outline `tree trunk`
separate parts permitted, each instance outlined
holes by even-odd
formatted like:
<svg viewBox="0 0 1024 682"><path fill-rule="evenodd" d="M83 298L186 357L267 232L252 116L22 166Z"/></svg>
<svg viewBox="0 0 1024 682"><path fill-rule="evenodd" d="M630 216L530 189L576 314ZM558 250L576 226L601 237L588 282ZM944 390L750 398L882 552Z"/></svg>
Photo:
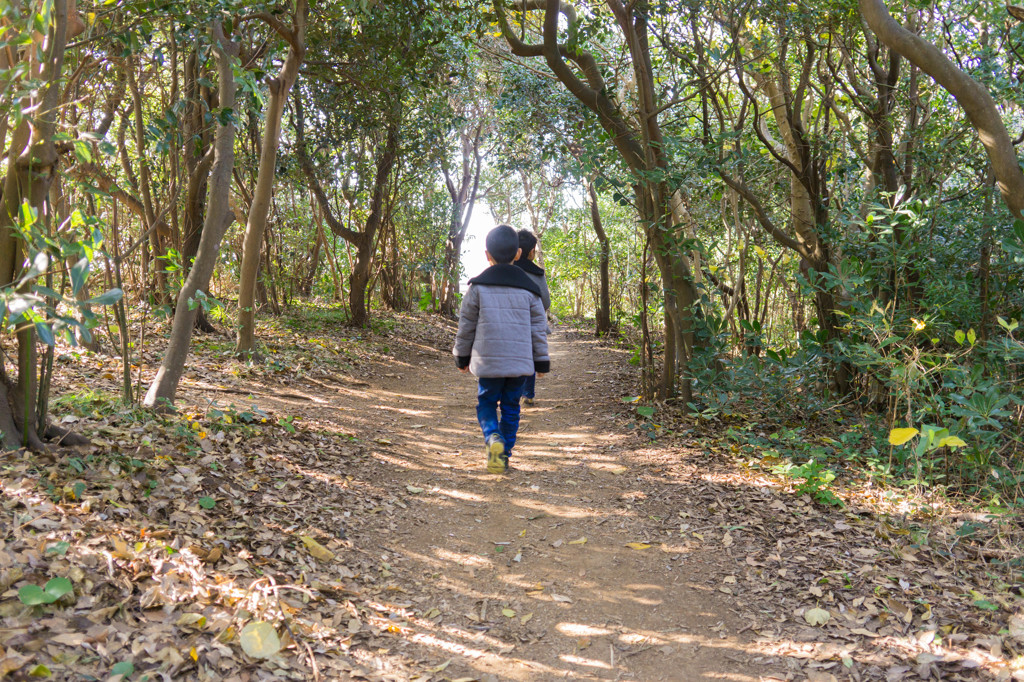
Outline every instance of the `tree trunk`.
<svg viewBox="0 0 1024 682"><path fill-rule="evenodd" d="M159 371L144 400L144 405L151 408L172 409L178 386L187 358L198 305L195 297L198 291L205 292L217 260L223 236L232 219L229 203L229 197L234 154L235 127L233 123L219 122L214 144L214 161L210 176L206 218L195 262L178 296L169 344ZM219 78L219 102L221 107L232 110L235 105L236 85L231 61L239 55L240 47L225 36L220 20L215 20L211 27Z"/></svg>
<svg viewBox="0 0 1024 682"><path fill-rule="evenodd" d="M470 222L479 185L479 180L482 167L480 149L482 129L482 124L478 124L472 131L463 130L460 136L462 149L461 173L458 186L453 182L446 164L442 165L448 191L452 200L452 210L444 257L444 287L441 294L440 309L442 314L451 317L457 316L456 301L461 269L461 249Z"/></svg>
<svg viewBox="0 0 1024 682"><path fill-rule="evenodd" d="M167 233L168 229L165 224L157 225L157 218L153 200L150 167L145 142L145 125L142 108L143 93L135 75L136 64L134 59L127 59L125 66L129 89L132 97L133 113L135 120L135 144L139 167L139 187L145 214L143 230L149 232L149 246L152 257L150 261L151 273L154 279L155 297L160 305L170 302L165 266L161 258L164 254L161 242L161 232Z"/></svg>
<svg viewBox="0 0 1024 682"><path fill-rule="evenodd" d="M366 303L366 291L370 278L374 239L382 220L384 192L389 176L397 158L399 138L398 133L398 122L389 123L385 145L377 164L375 181L369 214L356 246L357 254L349 280L350 285L349 298L351 314L350 325L360 327L367 326L369 319Z"/></svg>
<svg viewBox="0 0 1024 682"><path fill-rule="evenodd" d="M596 336L602 336L611 332L610 303L610 272L610 242L602 224L598 202L598 198L592 181L587 184L592 222L594 230L600 245L599 268L599 302L596 314Z"/></svg>
<svg viewBox="0 0 1024 682"><path fill-rule="evenodd" d="M25 50L27 79L38 79L42 84L14 105L37 113L33 118L26 118L12 132L12 142L7 151L8 166L0 202L0 286L16 286L19 293L28 292L37 277L24 277L22 240L18 227L24 203L34 213L36 221L44 221L48 209L46 200L58 161L54 136L61 91L60 85L67 39L81 29L72 1L71 12L76 20L70 21L67 0L54 0L53 21L46 36L35 36L42 44L34 43ZM4 368L0 368L0 427L4 449L15 449L22 446L44 449L41 437L46 415L37 415L38 393L35 328L25 320L9 320L19 326L16 336L18 345L17 380L12 380Z"/></svg>
<svg viewBox="0 0 1024 682"><path fill-rule="evenodd" d="M999 113L996 103L986 88L955 66L936 46L906 30L892 18L883 0L858 0L863 17L880 40L931 76L941 86L953 95L970 120L987 152L1003 199L1012 214L1019 219L1024 219L1024 175L1017 157L1016 150Z"/></svg>
<svg viewBox="0 0 1024 682"><path fill-rule="evenodd" d="M265 116L265 128L260 154L258 177L249 212L243 243L243 253L241 261L238 305L239 309L238 330L235 351L236 355L247 357L255 352L254 321L254 291L260 256L276 171L276 162L283 111L289 93L297 77L305 52L305 40L306 20L308 12L307 0L298 0L293 21L293 30L282 32L290 44L289 51L277 77L268 82L270 95Z"/></svg>
<svg viewBox="0 0 1024 682"><path fill-rule="evenodd" d="M186 61L184 69L184 94L186 102L186 111L184 119L184 158L187 177L186 196L182 224L182 240L180 270L176 277L184 279L190 271L200 245L205 217L205 198L207 193L210 170L215 157L210 147L208 129L204 122L204 111L212 99L206 86L199 85L200 77L198 63L200 48L198 41ZM206 333L213 333L218 331L208 320L204 310L199 307L196 317L195 328Z"/></svg>

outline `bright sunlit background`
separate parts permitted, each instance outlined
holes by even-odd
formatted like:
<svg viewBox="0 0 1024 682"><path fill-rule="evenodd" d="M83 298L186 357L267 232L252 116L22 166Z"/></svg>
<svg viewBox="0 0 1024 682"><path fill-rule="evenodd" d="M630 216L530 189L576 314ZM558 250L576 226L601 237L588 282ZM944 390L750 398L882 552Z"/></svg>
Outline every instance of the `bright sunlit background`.
<svg viewBox="0 0 1024 682"><path fill-rule="evenodd" d="M485 253L485 239L488 232L497 224L491 213L490 208L486 203L479 202L475 205L468 230L462 246L461 259L463 270L463 275L460 281L460 292L465 293L468 280L481 273L488 265Z"/></svg>

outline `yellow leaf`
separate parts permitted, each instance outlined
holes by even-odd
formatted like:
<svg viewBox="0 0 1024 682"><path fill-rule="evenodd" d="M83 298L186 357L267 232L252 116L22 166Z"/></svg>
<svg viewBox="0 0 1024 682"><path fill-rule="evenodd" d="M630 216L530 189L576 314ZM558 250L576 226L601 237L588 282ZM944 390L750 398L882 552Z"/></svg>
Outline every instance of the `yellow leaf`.
<svg viewBox="0 0 1024 682"><path fill-rule="evenodd" d="M588 538L584 537L580 538L569 542L568 544L573 545L582 545L586 544Z"/></svg>
<svg viewBox="0 0 1024 682"><path fill-rule="evenodd" d="M766 258L767 256L766 252L759 246L755 245L754 249L757 255L762 258Z"/></svg>
<svg viewBox="0 0 1024 682"><path fill-rule="evenodd" d="M527 532L526 529L524 529L520 532L519 536L521 537L525 537Z"/></svg>
<svg viewBox="0 0 1024 682"><path fill-rule="evenodd" d="M532 611L531 613L524 615L520 618L520 622L525 625L528 621L532 619L533 615Z"/></svg>
<svg viewBox="0 0 1024 682"><path fill-rule="evenodd" d="M643 550L648 548L652 545L646 543L636 542L630 542L625 544L626 546L635 550Z"/></svg>
<svg viewBox="0 0 1024 682"><path fill-rule="evenodd" d="M314 539L308 536L300 536L300 540L304 543L311 555L319 561L332 561L335 557L334 553L324 547Z"/></svg>
<svg viewBox="0 0 1024 682"><path fill-rule="evenodd" d="M273 626L266 622L254 622L245 626L240 634L240 641L243 651L252 658L263 659L268 658L278 653L281 647L280 640Z"/></svg>
<svg viewBox="0 0 1024 682"><path fill-rule="evenodd" d="M967 443L963 441L963 440L956 436L949 436L940 440L939 447L945 447L943 446L954 447L966 447Z"/></svg>
<svg viewBox="0 0 1024 682"><path fill-rule="evenodd" d="M899 446L907 442L920 432L915 428L898 428L891 431L888 437L888 442L893 445Z"/></svg>
<svg viewBox="0 0 1024 682"><path fill-rule="evenodd" d="M197 661L198 660L198 656L197 651L195 647L191 647L189 654L193 661Z"/></svg>
<svg viewBox="0 0 1024 682"><path fill-rule="evenodd" d="M507 617L509 618L513 618L516 616L516 612L512 609L508 608L504 608L503 610L502 608L502 614Z"/></svg>

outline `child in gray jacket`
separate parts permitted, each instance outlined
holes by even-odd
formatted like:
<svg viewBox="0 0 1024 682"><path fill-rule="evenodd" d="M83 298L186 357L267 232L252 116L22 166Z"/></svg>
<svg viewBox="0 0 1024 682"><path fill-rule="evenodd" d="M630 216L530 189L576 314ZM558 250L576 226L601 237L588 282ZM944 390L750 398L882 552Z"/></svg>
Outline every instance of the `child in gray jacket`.
<svg viewBox="0 0 1024 682"><path fill-rule="evenodd" d="M462 302L458 330L453 351L457 367L463 372L470 372L478 378L477 416L486 444L487 470L492 473L504 473L508 468L508 460L515 444L520 415L520 401L527 378L535 372L542 377L550 368L547 341L547 324L540 288L525 272L512 264L521 254L516 230L507 225L499 225L488 233L485 241L487 257L491 266L469 281L470 286Z"/></svg>

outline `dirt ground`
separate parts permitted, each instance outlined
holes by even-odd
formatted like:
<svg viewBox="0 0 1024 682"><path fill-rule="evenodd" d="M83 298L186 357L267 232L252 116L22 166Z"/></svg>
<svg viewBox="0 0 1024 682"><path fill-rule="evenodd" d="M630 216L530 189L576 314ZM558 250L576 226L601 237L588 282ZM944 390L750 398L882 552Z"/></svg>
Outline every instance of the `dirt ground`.
<svg viewBox="0 0 1024 682"><path fill-rule="evenodd" d="M667 469L677 469L658 448L637 448L638 436L621 428L621 389L612 378L628 366L623 352L598 345L591 336L561 332L551 337L552 373L539 379L535 406L525 407L510 474L499 476L486 473L482 438L475 417L475 378L458 373L449 354L426 348L394 365L394 371L349 400L317 411L317 419L352 427L353 421L372 429L377 443L389 442L377 455L387 468L385 485L399 491L422 490L407 499L407 508L393 518L393 529L371 529L371 537L352 539L361 546L374 546L392 567L411 603L438 609L444 615L410 639L422 657L450 658L449 675L503 679L757 680L780 665L751 650L750 626L738 604L716 588L723 560L721 548L695 549L678 540L680 520L694 517L708 502L678 489Z"/></svg>
<svg viewBox="0 0 1024 682"><path fill-rule="evenodd" d="M93 447L51 457L9 452L0 457L0 532L0 678L262 680L735 680L1024 680L1024 623L1018 591L991 563L1013 555L995 526L979 515L967 524L922 522L884 505L886 493L862 486L843 508L825 507L735 456L721 423L645 431L629 397L636 387L628 352L567 326L551 335L552 373L538 380L537 404L525 407L512 469L507 475L489 475L475 413L475 378L457 372L450 351L455 327L435 317L415 314L390 320L373 333L334 327L278 333L266 346L268 358L260 365L231 360L228 341L200 337L180 394L180 414L166 421L147 413L80 410L60 419L93 438ZM65 357L63 393L116 388L120 373L117 357ZM65 576L73 590L39 606L26 603L22 590ZM142 362L143 385L156 369L160 353L148 350ZM279 642L250 638L256 626L272 629Z"/></svg>

